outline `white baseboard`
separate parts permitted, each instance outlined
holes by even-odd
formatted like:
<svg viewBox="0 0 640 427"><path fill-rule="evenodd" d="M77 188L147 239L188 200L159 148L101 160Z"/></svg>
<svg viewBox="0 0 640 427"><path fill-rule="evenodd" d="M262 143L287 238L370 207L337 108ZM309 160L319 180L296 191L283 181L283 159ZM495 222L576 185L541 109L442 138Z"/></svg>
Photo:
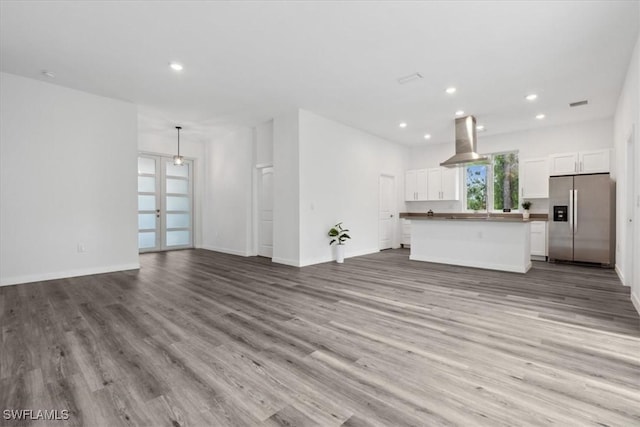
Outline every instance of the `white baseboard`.
<svg viewBox="0 0 640 427"><path fill-rule="evenodd" d="M631 300L638 314L640 314L640 298L638 297L632 292L631 295Z"/></svg>
<svg viewBox="0 0 640 427"><path fill-rule="evenodd" d="M335 261L335 256L331 255L316 258L303 260L300 262L300 266L307 266L319 264L327 262ZM349 252L345 253L345 259L361 256L367 255L380 252L380 250L376 248L377 249L370 249L362 250L354 252Z"/></svg>
<svg viewBox="0 0 640 427"><path fill-rule="evenodd" d="M624 286L630 286L630 284L627 284L623 274L618 264L616 264L615 267L615 271L617 274L621 282Z"/></svg>
<svg viewBox="0 0 640 427"><path fill-rule="evenodd" d="M299 267L301 266L299 262L300 261L289 259L283 258L273 257L271 262L276 263L295 267Z"/></svg>
<svg viewBox="0 0 640 427"><path fill-rule="evenodd" d="M276 257L272 258L272 262L296 267L302 267L324 263L328 262L335 261L335 257L332 255L328 255L326 256L309 259L301 260L300 261L296 260L281 258ZM379 249L369 249L346 253L345 255L345 259L351 258L359 256L367 255L379 252Z"/></svg>
<svg viewBox="0 0 640 427"><path fill-rule="evenodd" d="M241 251L233 249L219 247L207 245L202 245L201 248L207 250L224 253L234 255L245 257L251 256L252 255L248 252Z"/></svg>
<svg viewBox="0 0 640 427"><path fill-rule="evenodd" d="M0 286L7 286L25 283L30 283L74 277L108 273L113 272L140 269L140 263L131 263L129 264L115 265L111 266L72 270L31 275L18 276L0 279Z"/></svg>

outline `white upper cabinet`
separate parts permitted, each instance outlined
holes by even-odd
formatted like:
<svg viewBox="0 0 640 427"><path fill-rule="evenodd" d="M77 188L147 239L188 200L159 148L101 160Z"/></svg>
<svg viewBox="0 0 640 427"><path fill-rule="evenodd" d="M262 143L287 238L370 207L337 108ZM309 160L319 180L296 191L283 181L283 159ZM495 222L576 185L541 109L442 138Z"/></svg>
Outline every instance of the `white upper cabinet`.
<svg viewBox="0 0 640 427"><path fill-rule="evenodd" d="M442 200L459 200L460 186L459 184L460 168L440 168L442 172Z"/></svg>
<svg viewBox="0 0 640 427"><path fill-rule="evenodd" d="M600 150L579 152L579 173L593 173L610 172L610 150Z"/></svg>
<svg viewBox="0 0 640 427"><path fill-rule="evenodd" d="M428 169L428 193L427 191L428 200L459 200L459 168L445 168L441 167Z"/></svg>
<svg viewBox="0 0 640 427"><path fill-rule="evenodd" d="M416 201L416 176L417 170L410 170L405 173L405 201Z"/></svg>
<svg viewBox="0 0 640 427"><path fill-rule="evenodd" d="M420 201L427 200L427 169L420 169L418 170L410 170L405 173L405 201Z"/></svg>
<svg viewBox="0 0 640 427"><path fill-rule="evenodd" d="M522 199L548 198L549 166L549 162L547 158L531 158L529 159L523 159L519 162L521 166L520 179L522 191Z"/></svg>
<svg viewBox="0 0 640 427"><path fill-rule="evenodd" d="M553 154L549 156L549 175L572 175L578 173L578 152L573 153Z"/></svg>
<svg viewBox="0 0 640 427"><path fill-rule="evenodd" d="M570 153L554 154L549 156L549 175L569 175L578 174L605 173L610 171L610 149L587 151Z"/></svg>
<svg viewBox="0 0 640 427"><path fill-rule="evenodd" d="M442 200L441 196L442 190L442 173L440 168L432 168L427 170L427 174L428 176L427 180L428 184L427 189L427 200Z"/></svg>
<svg viewBox="0 0 640 427"><path fill-rule="evenodd" d="M427 169L411 170L406 172L405 177L405 201L425 201L448 200L459 200L459 168L431 168Z"/></svg>
<svg viewBox="0 0 640 427"><path fill-rule="evenodd" d="M421 201L423 200L427 200L427 192L428 186L427 182L428 176L426 168L417 170L416 181L417 200Z"/></svg>

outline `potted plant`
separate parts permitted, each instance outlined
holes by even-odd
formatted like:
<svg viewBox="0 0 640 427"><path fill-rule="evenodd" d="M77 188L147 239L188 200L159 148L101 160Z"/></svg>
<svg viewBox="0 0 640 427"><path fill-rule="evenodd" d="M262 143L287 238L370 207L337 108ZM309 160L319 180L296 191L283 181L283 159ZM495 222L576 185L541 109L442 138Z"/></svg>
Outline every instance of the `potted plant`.
<svg viewBox="0 0 640 427"><path fill-rule="evenodd" d="M332 227L328 232L328 236L332 238L329 244L331 245L337 242L336 249L336 263L344 263L344 243L346 240L352 238L346 233L350 230L342 228L342 224L341 222Z"/></svg>
<svg viewBox="0 0 640 427"><path fill-rule="evenodd" d="M532 204L532 202L528 201L524 201L521 206L522 206L524 210L523 215L523 219L529 219L530 215L530 214L529 210Z"/></svg>

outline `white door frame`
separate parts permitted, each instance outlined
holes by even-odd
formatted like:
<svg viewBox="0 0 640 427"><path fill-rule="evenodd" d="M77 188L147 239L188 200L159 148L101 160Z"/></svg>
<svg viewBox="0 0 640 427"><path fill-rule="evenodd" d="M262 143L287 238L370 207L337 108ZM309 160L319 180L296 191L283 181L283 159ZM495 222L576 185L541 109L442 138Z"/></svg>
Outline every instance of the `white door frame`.
<svg viewBox="0 0 640 427"><path fill-rule="evenodd" d="M396 230L398 222L397 213L397 180L395 175L385 173L381 173L379 177L378 188L378 196L379 196L377 217L378 219L378 245L380 250L380 214L382 202L381 195L382 178L390 178L392 181L392 196L391 194L392 203L391 214L392 216L391 223L392 221L390 241L391 248L396 248Z"/></svg>

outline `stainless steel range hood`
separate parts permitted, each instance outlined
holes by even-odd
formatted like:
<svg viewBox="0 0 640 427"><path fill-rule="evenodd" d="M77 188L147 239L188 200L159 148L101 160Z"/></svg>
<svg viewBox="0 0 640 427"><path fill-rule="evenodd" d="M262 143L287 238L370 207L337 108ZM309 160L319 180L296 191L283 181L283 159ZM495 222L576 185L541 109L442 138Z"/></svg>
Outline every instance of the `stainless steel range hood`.
<svg viewBox="0 0 640 427"><path fill-rule="evenodd" d="M441 166L452 167L468 163L486 161L488 161L488 157L477 153L476 148L477 137L476 136L476 118L472 115L455 119L455 139L456 137L455 150L456 154L444 162L440 163Z"/></svg>

